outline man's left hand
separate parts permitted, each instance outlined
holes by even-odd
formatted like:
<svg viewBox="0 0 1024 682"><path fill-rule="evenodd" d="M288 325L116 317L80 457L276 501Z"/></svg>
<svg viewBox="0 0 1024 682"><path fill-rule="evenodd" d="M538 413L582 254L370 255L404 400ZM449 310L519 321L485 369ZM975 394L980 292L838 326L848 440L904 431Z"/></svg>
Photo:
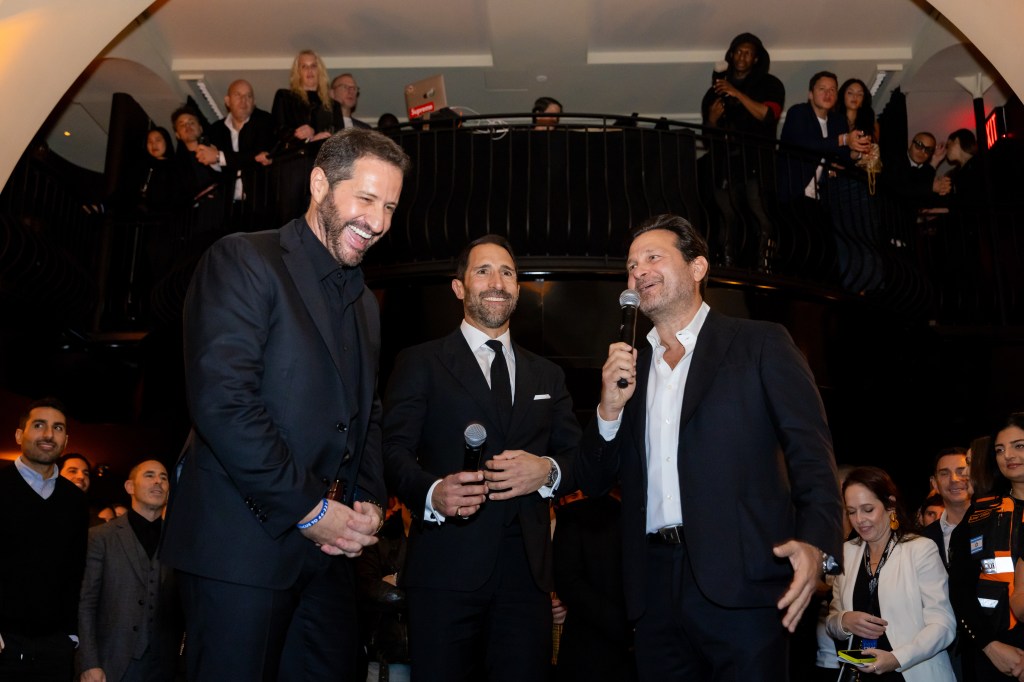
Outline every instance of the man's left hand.
<svg viewBox="0 0 1024 682"><path fill-rule="evenodd" d="M536 492L544 483L552 465L551 461L521 450L506 451L485 462L484 476L485 483L490 491L487 498L495 500L504 500Z"/></svg>
<svg viewBox="0 0 1024 682"><path fill-rule="evenodd" d="M789 588L777 604L777 608L786 611L782 621L783 626L790 632L794 632L803 612L811 600L821 571L821 551L807 543L796 540L791 540L773 548L775 556L789 559L794 571L793 580Z"/></svg>

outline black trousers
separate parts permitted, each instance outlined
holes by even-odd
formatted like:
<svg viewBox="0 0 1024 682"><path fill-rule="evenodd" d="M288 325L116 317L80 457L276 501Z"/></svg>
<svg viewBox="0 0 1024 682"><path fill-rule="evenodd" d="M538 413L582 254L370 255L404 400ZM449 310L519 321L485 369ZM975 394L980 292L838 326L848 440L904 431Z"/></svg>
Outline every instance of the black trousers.
<svg viewBox="0 0 1024 682"><path fill-rule="evenodd" d="M636 623L635 646L638 674L641 682L681 682L695 680L722 682L780 682L788 679L788 638L781 624L781 614L774 606L763 608L727 608L710 601L701 591L694 578L686 542L678 545L649 544L647 551L647 585L646 610ZM737 580L741 579L742 567L737 567Z"/></svg>
<svg viewBox="0 0 1024 682"><path fill-rule="evenodd" d="M538 587L531 573L518 524L506 528L495 571L480 590L463 592L411 587L406 589L409 606L409 635L413 682L544 682L550 673L552 623L550 595ZM458 557L452 557L450 570L458 571Z"/></svg>
<svg viewBox="0 0 1024 682"><path fill-rule="evenodd" d="M182 602L186 619L186 662L189 682L246 682L316 680L348 681L356 679L358 640L353 572L350 560L343 557L324 558L308 555L299 578L289 589L278 590L228 583L179 572Z"/></svg>

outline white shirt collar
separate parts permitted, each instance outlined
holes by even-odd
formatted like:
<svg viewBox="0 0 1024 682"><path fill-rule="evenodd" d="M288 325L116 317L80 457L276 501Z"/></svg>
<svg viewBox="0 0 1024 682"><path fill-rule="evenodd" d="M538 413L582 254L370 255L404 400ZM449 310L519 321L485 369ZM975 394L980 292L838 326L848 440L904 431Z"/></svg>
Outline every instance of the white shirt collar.
<svg viewBox="0 0 1024 682"><path fill-rule="evenodd" d="M492 338L474 326L464 319L461 324L460 329L471 349L475 350L479 348ZM510 354L511 350L510 329L507 329L504 333L497 338L503 345L506 355Z"/></svg>
<svg viewBox="0 0 1024 682"><path fill-rule="evenodd" d="M230 112L225 119L225 123L229 128L235 132L240 132L241 128L251 119L251 116L244 120L241 127L235 127L235 119L231 116Z"/></svg>
<svg viewBox="0 0 1024 682"><path fill-rule="evenodd" d="M684 348L684 357L693 352L700 332L710 310L709 305L704 301L690 322L682 329L674 334ZM658 357L667 350L661 345L661 340L656 328L652 328L646 337Z"/></svg>

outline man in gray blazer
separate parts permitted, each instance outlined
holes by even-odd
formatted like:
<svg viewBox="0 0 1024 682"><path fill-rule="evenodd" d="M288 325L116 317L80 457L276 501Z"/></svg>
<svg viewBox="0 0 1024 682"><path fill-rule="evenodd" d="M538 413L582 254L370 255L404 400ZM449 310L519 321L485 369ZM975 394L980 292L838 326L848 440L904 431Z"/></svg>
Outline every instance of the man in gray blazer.
<svg viewBox="0 0 1024 682"><path fill-rule="evenodd" d="M147 460L135 465L124 486L132 500L129 513L90 529L84 576L79 606L79 627L82 682L146 681L169 681L173 678L176 651L181 635L173 586L173 572L160 564L156 555L169 488L167 470L158 460Z"/></svg>

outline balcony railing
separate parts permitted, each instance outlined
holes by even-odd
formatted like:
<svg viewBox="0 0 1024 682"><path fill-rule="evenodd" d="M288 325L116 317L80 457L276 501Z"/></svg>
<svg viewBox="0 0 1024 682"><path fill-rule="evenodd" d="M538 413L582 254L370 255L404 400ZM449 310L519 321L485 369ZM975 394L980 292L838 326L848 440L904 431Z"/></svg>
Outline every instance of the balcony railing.
<svg viewBox="0 0 1024 682"><path fill-rule="evenodd" d="M959 203L927 211L897 200L881 181L872 193L863 173L770 140L722 134L674 121L568 113L553 130L535 130L528 116L497 115L433 121L428 128L406 124L390 133L414 161L389 233L368 255L365 265L371 282L448 277L461 246L484 233L498 233L510 239L523 271L554 276L622 276L628 230L652 215L669 212L685 216L708 238L714 277L734 282L783 287L825 297L865 297L904 314L949 324L1019 324L1022 318L1020 213L1015 198L996 197L978 206ZM147 315L176 320L194 261L211 240L226 231L268 229L303 213L308 203L308 176L318 146L311 145L254 173L243 202L220 201L221 224L201 232L198 212L211 206L186 206L172 216L87 215L71 200L53 198L61 193L42 165L24 159L0 199L9 222L0 255L6 271L51 287L43 273L59 271L76 305L101 307L100 324L141 323ZM796 174L820 164L823 172L818 198L790 198L778 190ZM16 244L45 225L46 238L37 235L34 251Z"/></svg>

